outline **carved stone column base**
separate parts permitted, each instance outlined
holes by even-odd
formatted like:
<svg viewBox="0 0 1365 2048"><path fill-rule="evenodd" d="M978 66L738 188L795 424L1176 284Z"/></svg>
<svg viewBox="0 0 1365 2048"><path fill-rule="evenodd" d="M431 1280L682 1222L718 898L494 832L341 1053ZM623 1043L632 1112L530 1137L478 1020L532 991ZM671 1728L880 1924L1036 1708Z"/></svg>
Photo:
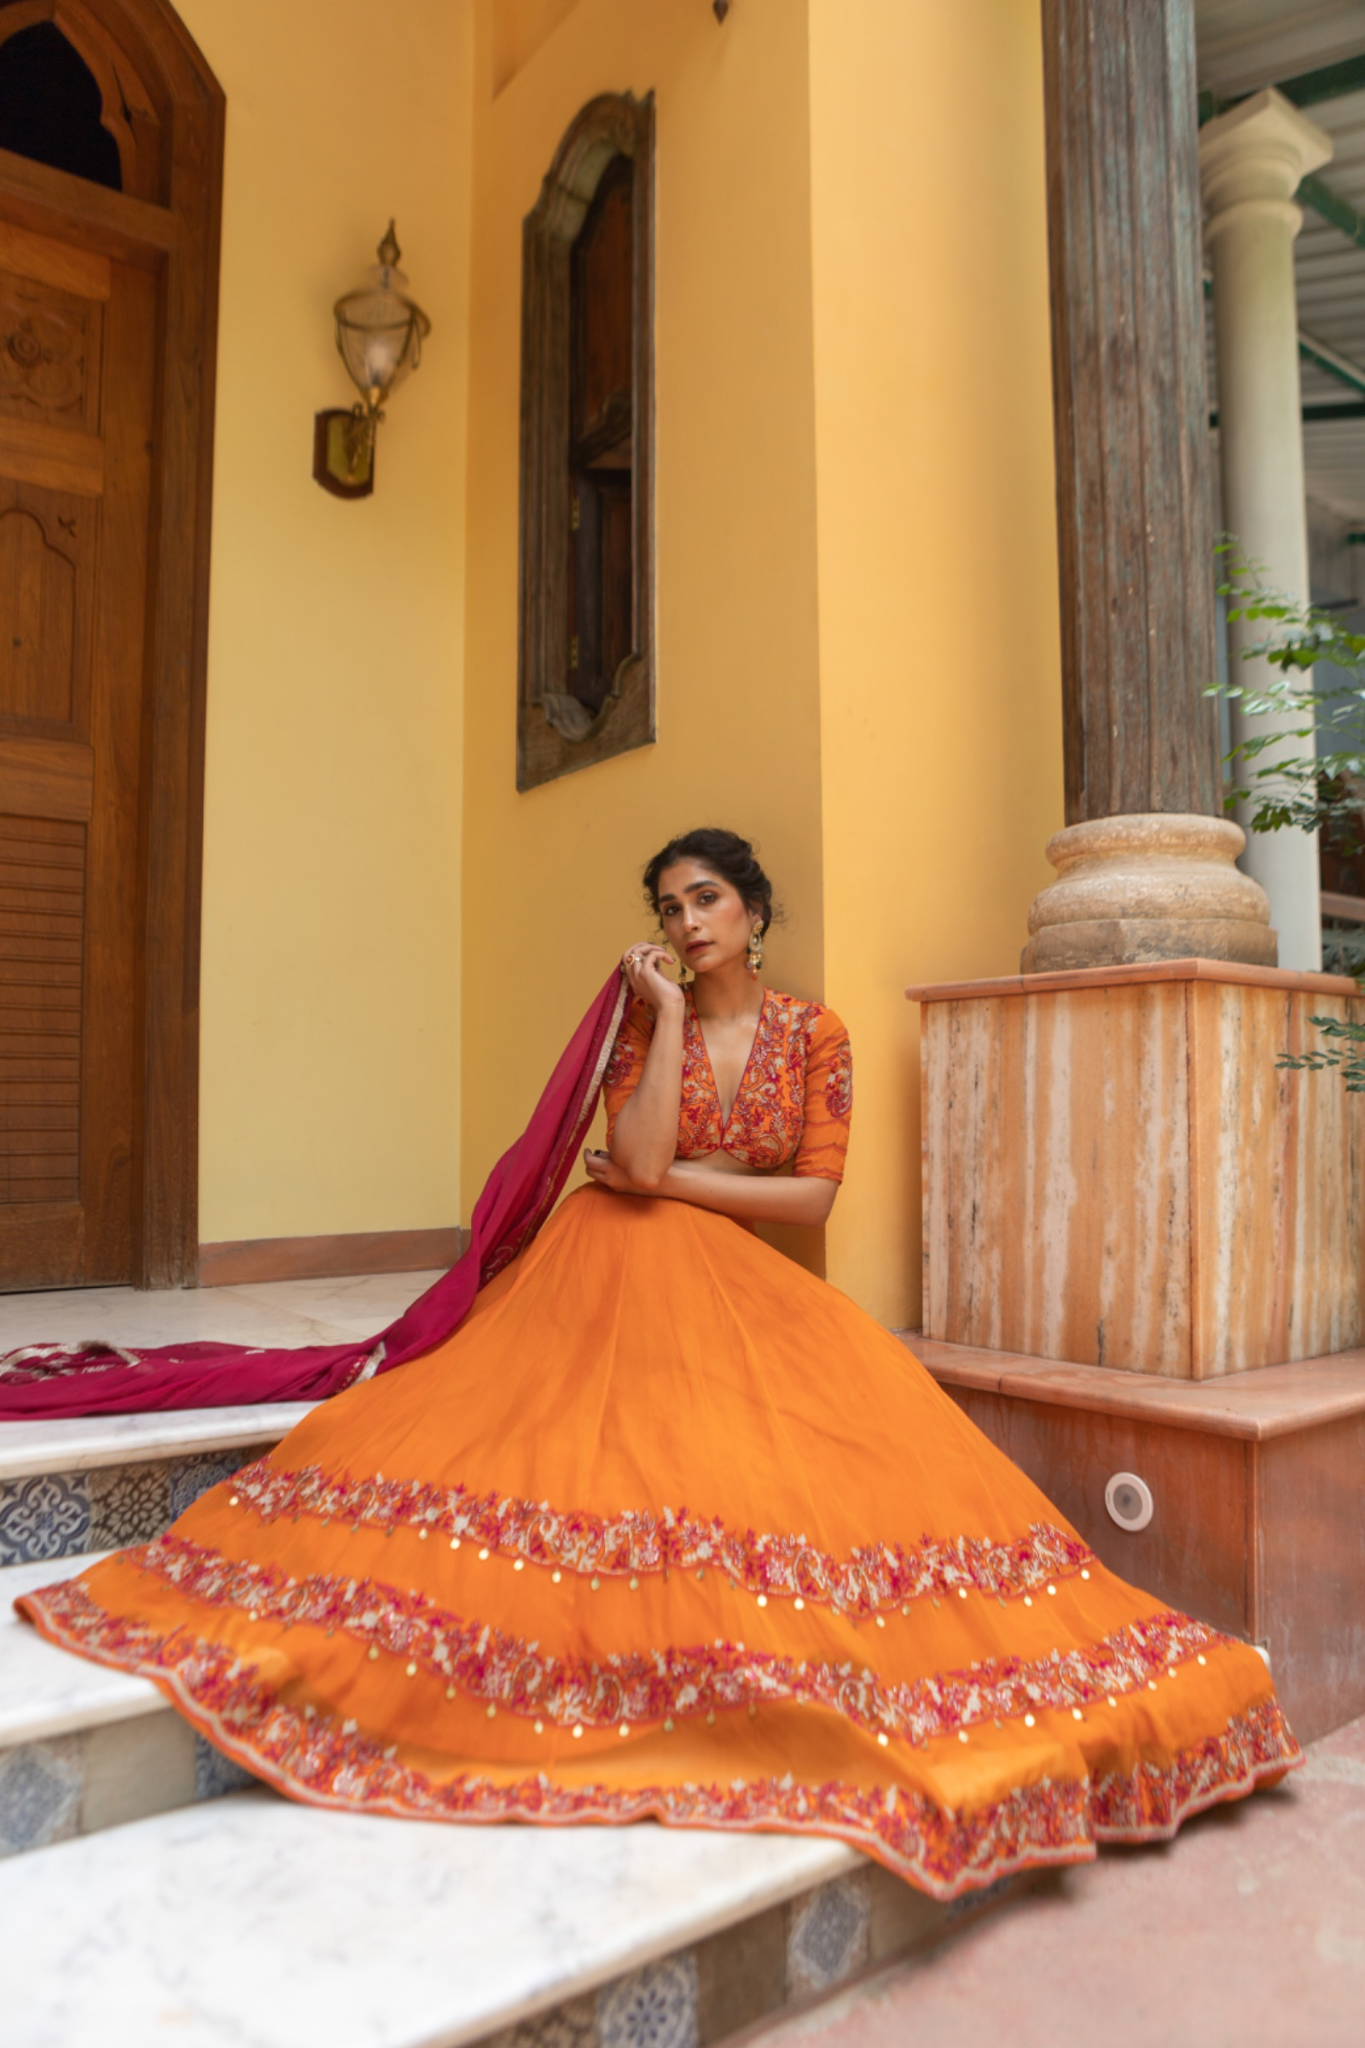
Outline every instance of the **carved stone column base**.
<svg viewBox="0 0 1365 2048"><path fill-rule="evenodd" d="M1037 896L1029 913L1030 940L1021 957L1022 972L1047 972L1195 957L1261 966L1276 966L1277 944L1265 891L1233 864L1245 845L1243 829L1231 821L1194 814L1137 814L1090 821L1064 829L1050 840L1046 853L1060 878Z"/></svg>

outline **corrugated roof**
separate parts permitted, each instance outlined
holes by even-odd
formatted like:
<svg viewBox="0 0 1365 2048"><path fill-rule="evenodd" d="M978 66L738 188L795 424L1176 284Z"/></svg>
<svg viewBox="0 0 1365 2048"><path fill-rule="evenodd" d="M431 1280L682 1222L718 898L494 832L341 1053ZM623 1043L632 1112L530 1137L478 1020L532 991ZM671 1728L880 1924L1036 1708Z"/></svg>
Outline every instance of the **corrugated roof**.
<svg viewBox="0 0 1365 2048"><path fill-rule="evenodd" d="M1286 5L1284 0L1195 0L1199 86L1222 102L1365 55L1365 0L1321 0L1321 4ZM1365 381L1365 250L1308 206L1295 250L1299 328L1360 367ZM1365 414L1358 418L1306 420L1304 434L1307 494L1348 520L1365 525ZM1339 97L1315 98L1304 112L1333 138L1334 156L1319 174L1323 183L1365 218L1365 91L1364 87ZM1300 362L1304 408L1365 404L1365 395L1306 358ZM1210 325L1210 403L1218 404Z"/></svg>

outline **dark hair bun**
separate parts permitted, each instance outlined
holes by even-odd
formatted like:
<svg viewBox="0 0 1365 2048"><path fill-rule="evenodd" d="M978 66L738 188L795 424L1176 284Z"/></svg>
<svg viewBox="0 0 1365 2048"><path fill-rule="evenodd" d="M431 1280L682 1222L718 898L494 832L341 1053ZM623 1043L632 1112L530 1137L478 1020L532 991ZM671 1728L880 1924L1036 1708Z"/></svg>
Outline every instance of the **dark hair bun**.
<svg viewBox="0 0 1365 2048"><path fill-rule="evenodd" d="M751 909L761 911L765 934L774 917L773 886L756 858L752 843L733 832L720 828L699 828L674 838L650 860L643 874L645 896L657 915L659 908L659 882L664 871L680 860L691 860L711 868L720 877L732 885Z"/></svg>

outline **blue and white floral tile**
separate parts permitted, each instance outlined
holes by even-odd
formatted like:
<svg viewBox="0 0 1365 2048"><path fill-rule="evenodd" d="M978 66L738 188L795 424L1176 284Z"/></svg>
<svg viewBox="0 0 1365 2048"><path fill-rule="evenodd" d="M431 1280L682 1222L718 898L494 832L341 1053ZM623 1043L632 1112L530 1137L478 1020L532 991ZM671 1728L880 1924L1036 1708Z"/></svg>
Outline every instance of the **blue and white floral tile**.
<svg viewBox="0 0 1365 2048"><path fill-rule="evenodd" d="M84 1472L42 1474L0 1482L0 1565L47 1561L87 1551L91 1516L88 1480Z"/></svg>
<svg viewBox="0 0 1365 2048"><path fill-rule="evenodd" d="M203 1494L261 1456L269 1446L251 1446L229 1453L213 1452L200 1454L182 1459L170 1466L170 1519L176 1519Z"/></svg>
<svg viewBox="0 0 1365 2048"><path fill-rule="evenodd" d="M597 2000L597 2032L599 2048L696 2048L698 2036L698 1982L695 1956L689 1952L667 1958L602 1989Z"/></svg>
<svg viewBox="0 0 1365 2048"><path fill-rule="evenodd" d="M195 1731L195 1782L194 1795L196 1802L211 1799L260 1783L247 1769L215 1748L204 1736Z"/></svg>
<svg viewBox="0 0 1365 2048"><path fill-rule="evenodd" d="M167 1526L172 1518L170 1469L164 1464L150 1463L96 1469L89 1474L90 1522L88 1549L102 1551L154 1540Z"/></svg>
<svg viewBox="0 0 1365 2048"><path fill-rule="evenodd" d="M7 1857L68 1839L79 1832L82 1780L79 1737L71 1736L45 1742L22 1745L0 1753L0 1857Z"/></svg>
<svg viewBox="0 0 1365 2048"><path fill-rule="evenodd" d="M481 2044L481 2048L598 2048L596 1995L574 2000L548 2013L504 2029Z"/></svg>
<svg viewBox="0 0 1365 2048"><path fill-rule="evenodd" d="M968 1892L949 1902L945 1909L944 1920L950 1920L1003 1896L1015 1887L1015 1879L1005 1875L982 1889Z"/></svg>
<svg viewBox="0 0 1365 2048"><path fill-rule="evenodd" d="M793 1903L789 1927L787 1969L789 1997L800 1997L823 1991L847 1978L867 1960L869 1946L870 1900L865 1875L859 1873L831 1882Z"/></svg>

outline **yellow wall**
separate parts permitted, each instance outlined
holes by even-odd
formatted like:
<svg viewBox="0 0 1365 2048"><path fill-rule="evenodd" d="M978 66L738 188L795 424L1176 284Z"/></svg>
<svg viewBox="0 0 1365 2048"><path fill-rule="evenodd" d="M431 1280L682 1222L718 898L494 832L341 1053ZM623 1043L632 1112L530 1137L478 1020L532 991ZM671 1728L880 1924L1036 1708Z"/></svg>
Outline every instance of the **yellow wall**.
<svg viewBox="0 0 1365 2048"><path fill-rule="evenodd" d="M205 904L202 1234L207 1240L466 1221L485 1172L521 1124L569 1027L627 941L647 930L637 875L663 837L695 823L724 822L756 836L788 909L769 951L774 983L833 1002L854 1031L858 1105L850 1175L829 1233L829 1274L890 1323L914 1321L918 1304L918 1065L906 982L1012 970L1062 806L1039 36L1036 0L741 0L720 28L703 0L403 0L378 51L359 0L185 0L183 12L229 95L212 617ZM657 745L521 796L514 790L520 228L564 130L589 97L619 89L656 93ZM360 506L333 502L308 477L312 411L349 395L330 341L330 302L365 263L391 209L434 331L426 360L382 429L376 497Z"/></svg>
<svg viewBox="0 0 1365 2048"><path fill-rule="evenodd" d="M377 33L374 6L344 0L180 0L180 14L225 88L228 105L210 631L202 1003L201 1237L205 1240L451 1224L457 1220L460 837L470 38L466 0L400 0ZM375 496L355 505L330 498L310 480L313 412L354 397L332 343L331 304L368 263L393 212L413 290L434 321L426 357L380 429Z"/></svg>
<svg viewBox="0 0 1365 2048"><path fill-rule="evenodd" d="M918 1010L901 999L905 984L1016 972L1031 898L1052 877L1042 847L1064 821L1040 39L1037 0L809 0L826 987L854 1036L856 1106L849 1176L828 1230L828 1275L887 1323L918 1322L919 1173Z"/></svg>
<svg viewBox="0 0 1365 2048"><path fill-rule="evenodd" d="M492 90L494 8L479 0L475 83L465 820L464 1215L485 1173L522 1123L569 1029L627 943L654 927L641 908L638 877L646 859L671 832L718 821L755 835L779 882L790 912L771 949L774 979L797 992L818 992L822 963L806 40L803 9L789 0L744 0L723 31L700 0L579 0L495 99ZM657 145L656 339L659 743L523 795L515 790L518 384L521 224L571 118L599 91L656 91Z"/></svg>
<svg viewBox="0 0 1365 2048"><path fill-rule="evenodd" d="M700 0L544 0L541 40L495 97L498 55L516 24L498 0L479 0L475 75L466 824L465 1205L523 1117L567 1028L624 942L642 930L634 878L649 851L672 829L717 820L757 835L790 911L770 950L776 985L826 997L852 1026L858 1103L850 1173L829 1233L829 1275L889 1323L914 1322L918 1311L918 1017L900 993L907 981L1014 971L1030 899L1048 876L1041 848L1062 817L1040 49L1036 0L986 0L966 9L931 0L742 0L721 30ZM519 226L568 121L595 92L657 92L658 745L521 797L514 790Z"/></svg>

